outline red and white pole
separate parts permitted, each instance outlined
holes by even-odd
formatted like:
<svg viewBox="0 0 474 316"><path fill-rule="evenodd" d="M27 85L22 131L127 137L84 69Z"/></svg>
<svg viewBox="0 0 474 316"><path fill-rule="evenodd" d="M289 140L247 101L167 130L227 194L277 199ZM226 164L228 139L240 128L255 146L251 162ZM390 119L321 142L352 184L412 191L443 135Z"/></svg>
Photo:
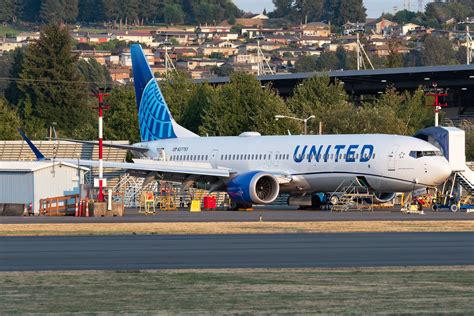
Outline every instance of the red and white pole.
<svg viewBox="0 0 474 316"><path fill-rule="evenodd" d="M103 190L103 94L99 94L99 148L99 194L98 198L99 202L103 202L104 201Z"/></svg>
<svg viewBox="0 0 474 316"><path fill-rule="evenodd" d="M99 103L98 109L99 111L99 119L98 123L99 135L99 180L98 178L99 185L99 189L98 202L104 202L104 196L103 191L104 187L103 168L103 110L109 108L104 105L104 97L105 97L110 95L102 92L99 92L97 95Z"/></svg>

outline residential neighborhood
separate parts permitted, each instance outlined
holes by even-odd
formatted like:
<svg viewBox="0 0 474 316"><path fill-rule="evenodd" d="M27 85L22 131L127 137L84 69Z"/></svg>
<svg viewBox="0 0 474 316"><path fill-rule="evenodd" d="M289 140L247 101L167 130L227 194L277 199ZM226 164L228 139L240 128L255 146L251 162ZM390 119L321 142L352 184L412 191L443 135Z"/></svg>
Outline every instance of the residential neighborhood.
<svg viewBox="0 0 474 316"><path fill-rule="evenodd" d="M189 73L190 78L203 79L216 77L224 73L216 70L224 65L231 70L243 71L257 75L295 72L295 66L300 58L307 56L320 56L324 53L337 51L341 49L350 54L356 54L363 50L367 58L376 60L377 67L387 67L383 61L392 54L403 56L422 50L421 38L428 36L448 39L456 52L467 45L471 50L474 46L468 35L474 35L466 30L469 24L474 31L474 18L468 18L449 29L438 29L410 23L400 24L382 17L378 19L367 18L365 22L349 21L337 29L329 23L319 22L302 23L282 27L272 26L271 20L266 14L247 14L247 16L237 19L232 26L227 19L216 25L202 24L194 26L185 25L149 26L129 26L125 29L92 27L77 25L69 32L77 47L75 51L84 60L94 59L100 64L106 66L112 78L116 83L125 84L131 81L131 61L128 43L140 43L144 47L150 66L157 77L161 77L168 71L176 69ZM0 41L0 54L26 46L39 38L39 32L22 32L14 36L3 36ZM325 67L324 70L343 70Z"/></svg>

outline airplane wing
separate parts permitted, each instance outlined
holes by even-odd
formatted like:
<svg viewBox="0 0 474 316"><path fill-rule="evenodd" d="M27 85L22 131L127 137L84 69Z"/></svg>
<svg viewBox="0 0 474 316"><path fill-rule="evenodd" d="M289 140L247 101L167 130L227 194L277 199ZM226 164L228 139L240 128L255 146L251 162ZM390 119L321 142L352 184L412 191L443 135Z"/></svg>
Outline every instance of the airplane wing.
<svg viewBox="0 0 474 316"><path fill-rule="evenodd" d="M208 164L197 164L193 165L189 164L175 164L165 161L157 161L151 160L145 163L141 160L137 163L131 163L117 162L103 161L103 168L118 168L130 171L142 172L143 173L156 172L163 175L164 178L177 177L185 177L193 175L200 176L224 178L228 178L231 173L229 169L214 168ZM99 167L99 161L93 160L78 160L81 166L95 167ZM76 164L78 163L77 159L56 158L55 160Z"/></svg>
<svg viewBox="0 0 474 316"><path fill-rule="evenodd" d="M108 168L117 168L142 174L142 175L147 176L153 172L161 175L163 179L168 180L183 181L193 177L214 178L229 178L231 171L228 169L214 168L208 163L189 163L185 164L166 161L147 160L141 159L136 159L134 163L117 162L103 161L103 167ZM55 158L54 161L61 161L91 167L99 167L99 161L93 160L86 160L66 158ZM37 148L19 128L18 130L21 135L35 154L38 160L46 160L45 156ZM148 150L149 149L138 147L134 147L134 149L139 148Z"/></svg>

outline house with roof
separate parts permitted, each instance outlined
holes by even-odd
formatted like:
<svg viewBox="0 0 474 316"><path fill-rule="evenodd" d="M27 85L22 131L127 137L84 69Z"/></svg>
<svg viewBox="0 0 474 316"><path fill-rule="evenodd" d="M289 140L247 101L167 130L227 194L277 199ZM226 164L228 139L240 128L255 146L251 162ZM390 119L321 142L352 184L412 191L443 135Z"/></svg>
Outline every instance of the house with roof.
<svg viewBox="0 0 474 316"><path fill-rule="evenodd" d="M365 31L365 23L359 22L354 22L356 23L351 22L347 22L342 26L343 30L344 31L342 31L344 35L351 35L357 33L361 33Z"/></svg>
<svg viewBox="0 0 474 316"><path fill-rule="evenodd" d="M154 35L151 31L147 30L127 30L125 31L114 31L113 34L117 40L119 40L129 42L137 42L149 45L153 45L154 39Z"/></svg>
<svg viewBox="0 0 474 316"><path fill-rule="evenodd" d="M265 41L268 42L284 45L288 45L298 43L299 39L295 36L289 35L271 34L273 35L268 35L264 37Z"/></svg>
<svg viewBox="0 0 474 316"><path fill-rule="evenodd" d="M366 23L365 26L366 32L372 34L387 35L392 33L394 28L399 25L396 23L384 18L379 19L381 20L377 20Z"/></svg>
<svg viewBox="0 0 474 316"><path fill-rule="evenodd" d="M128 67L132 66L131 54L129 48L125 50L120 54L119 58L120 62L120 65ZM150 65L154 65L155 61L155 57L153 52L149 49L143 49L144 53L149 64Z"/></svg>
<svg viewBox="0 0 474 316"><path fill-rule="evenodd" d="M198 68L206 68L206 67L210 68L215 66L220 67L227 61L219 59L199 58L192 58L190 59L181 59L176 62L176 67L179 68L187 70L194 70Z"/></svg>
<svg viewBox="0 0 474 316"><path fill-rule="evenodd" d="M321 47L326 44L330 44L331 43L331 39L330 37L322 36L312 36L304 35L300 37L299 42L301 45L308 46L314 46Z"/></svg>
<svg viewBox="0 0 474 316"><path fill-rule="evenodd" d="M190 45L197 41L197 35L194 31L178 30L166 30L168 31L164 31L158 32L156 33L155 38L156 42L161 43L167 42L172 40L173 39L180 45Z"/></svg>
<svg viewBox="0 0 474 316"><path fill-rule="evenodd" d="M123 84L130 82L131 67L110 67L108 69L112 80L115 82Z"/></svg>
<svg viewBox="0 0 474 316"><path fill-rule="evenodd" d="M198 48L198 53L204 56L211 56L211 54L216 53L222 54L224 56L230 56L236 54L238 50L238 45L239 47L240 43L234 43L230 41L215 41L213 42L209 42L202 45Z"/></svg>
<svg viewBox="0 0 474 316"><path fill-rule="evenodd" d="M293 30L301 36L314 36L329 37L331 33L329 25L325 23L321 22L313 22L305 24L304 24L294 27L293 26Z"/></svg>
<svg viewBox="0 0 474 316"><path fill-rule="evenodd" d="M17 38L9 38L3 37L1 38L0 39L0 52L12 51L18 48L20 48L28 45L28 42L26 41L19 42L15 39Z"/></svg>
<svg viewBox="0 0 474 316"><path fill-rule="evenodd" d="M284 35L285 33L284 29L278 28L279 29L271 28L250 27L242 27L241 30L241 36L244 36L251 39L256 37L259 36L265 36L263 37L274 35Z"/></svg>
<svg viewBox="0 0 474 316"><path fill-rule="evenodd" d="M259 43L255 42L249 42L242 45L240 46L247 51L254 51L258 50L259 45L260 49L264 51L272 51L280 48L285 45L264 41L260 41Z"/></svg>

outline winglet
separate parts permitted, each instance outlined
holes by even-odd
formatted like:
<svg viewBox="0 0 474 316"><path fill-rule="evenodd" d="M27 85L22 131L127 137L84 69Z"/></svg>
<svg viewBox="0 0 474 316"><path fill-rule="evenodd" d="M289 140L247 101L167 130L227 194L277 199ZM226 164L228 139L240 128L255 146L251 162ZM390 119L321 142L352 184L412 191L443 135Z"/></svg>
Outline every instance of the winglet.
<svg viewBox="0 0 474 316"><path fill-rule="evenodd" d="M18 131L22 137L26 142L35 155L38 161L46 160L45 156L39 151L39 150L31 141L19 127L18 129Z"/></svg>

